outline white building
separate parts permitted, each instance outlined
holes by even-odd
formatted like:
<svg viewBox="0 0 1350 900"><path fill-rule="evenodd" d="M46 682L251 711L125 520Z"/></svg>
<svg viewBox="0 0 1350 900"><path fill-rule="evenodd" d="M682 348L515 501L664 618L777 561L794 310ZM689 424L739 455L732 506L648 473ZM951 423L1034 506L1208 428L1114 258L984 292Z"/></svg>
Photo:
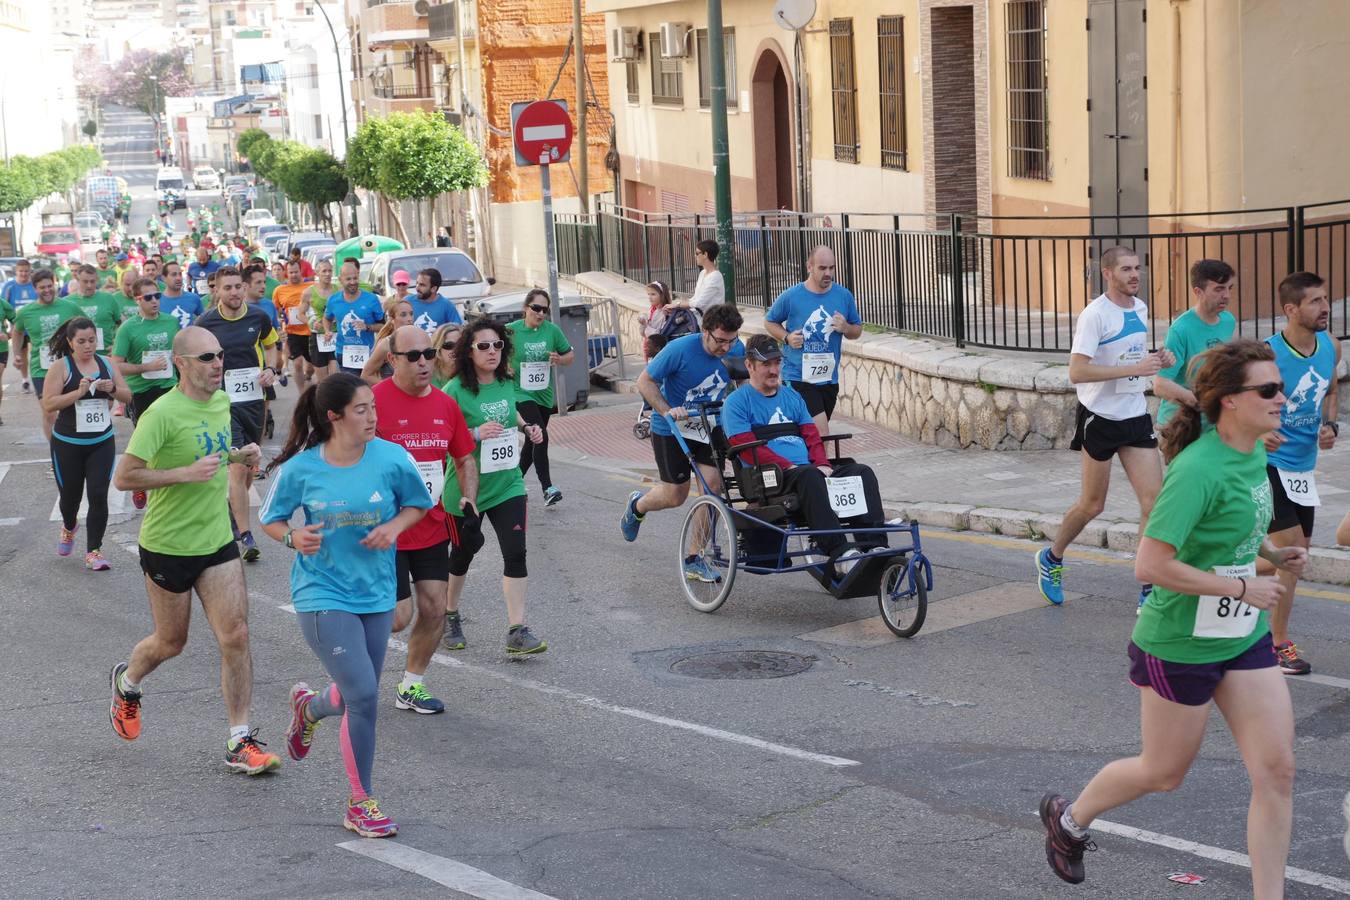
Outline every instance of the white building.
<svg viewBox="0 0 1350 900"><path fill-rule="evenodd" d="M335 57L332 34L318 13L311 17L286 22L286 102L289 119L289 138L303 144L326 149L340 159L345 158L346 140L343 122L343 105L345 101L347 127L354 128L357 120L353 100L348 90L351 80L349 38L340 15L332 22L337 35L339 51Z"/></svg>

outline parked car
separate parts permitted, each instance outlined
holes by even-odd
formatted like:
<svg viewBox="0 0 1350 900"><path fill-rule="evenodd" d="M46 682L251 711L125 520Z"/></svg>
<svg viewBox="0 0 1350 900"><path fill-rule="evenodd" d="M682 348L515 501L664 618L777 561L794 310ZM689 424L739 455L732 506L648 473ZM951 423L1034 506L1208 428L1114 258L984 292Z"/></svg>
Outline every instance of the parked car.
<svg viewBox="0 0 1350 900"><path fill-rule="evenodd" d="M255 240L265 252L275 257L278 243L291 234L289 226L282 224L259 225L256 233Z"/></svg>
<svg viewBox="0 0 1350 900"><path fill-rule="evenodd" d="M277 224L271 210L260 208L254 208L245 212L240 220L240 227L251 235L256 235L256 229L264 225L273 225Z"/></svg>
<svg viewBox="0 0 1350 900"><path fill-rule="evenodd" d="M302 257L313 266L317 266L323 260L332 260L337 246L337 243L326 243L312 244L305 246L302 250Z"/></svg>
<svg viewBox="0 0 1350 900"><path fill-rule="evenodd" d="M395 251L386 251L375 256L370 268L369 282L376 293L383 296L393 290L387 281L393 272L399 270L406 271L415 281L418 271L427 268L434 268L441 274L442 284L439 293L456 304L461 311L467 308L470 301L487 295L496 279L486 279L472 259L463 251L453 248L415 248Z"/></svg>
<svg viewBox="0 0 1350 900"><path fill-rule="evenodd" d="M192 180L194 189L200 191L219 190L221 186L218 174L215 169L207 165L202 165L193 168Z"/></svg>
<svg viewBox="0 0 1350 900"><path fill-rule="evenodd" d="M247 177L242 175L231 175L226 177L222 190L223 197L227 200L234 196L241 195L246 193L251 183Z"/></svg>
<svg viewBox="0 0 1350 900"><path fill-rule="evenodd" d="M72 226L52 226L42 228L37 239L36 249L39 254L54 257L66 256L75 259L81 258L81 243L79 231Z"/></svg>
<svg viewBox="0 0 1350 900"><path fill-rule="evenodd" d="M96 211L85 211L77 214L74 221L75 227L81 231L82 236L87 232L92 232L96 237L101 229L106 224L106 220L100 212Z"/></svg>
<svg viewBox="0 0 1350 900"><path fill-rule="evenodd" d="M277 247L277 258L288 257L293 249L299 247L301 251L310 246L333 243L333 238L329 234L321 232L301 232L288 235L286 239L280 242Z"/></svg>

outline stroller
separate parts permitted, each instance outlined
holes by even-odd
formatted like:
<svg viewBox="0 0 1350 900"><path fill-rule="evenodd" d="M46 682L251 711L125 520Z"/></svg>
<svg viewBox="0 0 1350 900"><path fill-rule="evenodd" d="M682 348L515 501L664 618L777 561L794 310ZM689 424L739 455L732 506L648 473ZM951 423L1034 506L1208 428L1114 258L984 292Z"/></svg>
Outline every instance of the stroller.
<svg viewBox="0 0 1350 900"><path fill-rule="evenodd" d="M644 347L645 358L649 361L668 343L675 338L697 332L699 328L699 318L693 310L677 307L669 309L660 332L647 337ZM644 399L633 427L634 436L640 440L646 440L650 438L652 408Z"/></svg>

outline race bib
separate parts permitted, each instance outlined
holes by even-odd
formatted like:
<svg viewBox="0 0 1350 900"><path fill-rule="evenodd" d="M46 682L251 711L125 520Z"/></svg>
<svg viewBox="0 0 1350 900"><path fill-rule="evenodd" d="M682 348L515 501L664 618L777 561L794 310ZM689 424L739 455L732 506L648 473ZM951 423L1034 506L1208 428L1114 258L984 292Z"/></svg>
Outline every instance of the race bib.
<svg viewBox="0 0 1350 900"><path fill-rule="evenodd" d="M833 353L802 353L802 381L811 384L831 383L833 379L837 361Z"/></svg>
<svg viewBox="0 0 1350 900"><path fill-rule="evenodd" d="M702 416L691 416L685 419L676 421L676 427L679 433L684 436L686 440L690 440L705 444L710 444L710 438L707 430L704 426ZM708 416L709 427L715 427L715 417Z"/></svg>
<svg viewBox="0 0 1350 900"><path fill-rule="evenodd" d="M445 480L444 461L415 461L416 466L434 502L439 502L442 496Z"/></svg>
<svg viewBox="0 0 1350 900"><path fill-rule="evenodd" d="M259 367L225 370L224 381L225 390L232 404L264 400L263 392L259 382L261 371Z"/></svg>
<svg viewBox="0 0 1350 900"><path fill-rule="evenodd" d="M551 379L551 370L550 363L546 361L539 361L535 362L522 362L519 379L520 386L522 390L533 392L545 390L549 387Z"/></svg>
<svg viewBox="0 0 1350 900"><path fill-rule="evenodd" d="M336 349L336 335L319 333L316 338L316 343L318 351L322 353L333 353Z"/></svg>
<svg viewBox="0 0 1350 900"><path fill-rule="evenodd" d="M39 366L43 369L50 369L54 360L48 347L45 343L39 345Z"/></svg>
<svg viewBox="0 0 1350 900"><path fill-rule="evenodd" d="M1199 596L1197 604L1193 636L1211 638L1242 638L1251 634L1259 618L1259 611L1242 601L1226 596ZM1255 562L1237 566L1216 566L1213 571L1218 576L1228 578L1253 578L1256 573Z"/></svg>
<svg viewBox="0 0 1350 900"><path fill-rule="evenodd" d="M1320 498L1316 487L1314 471L1296 472L1277 469L1278 474L1287 496L1290 501L1298 505L1308 507L1315 507L1320 505Z"/></svg>
<svg viewBox="0 0 1350 900"><path fill-rule="evenodd" d="M100 433L105 431L111 426L111 417L109 404L105 399L92 399L78 400L75 404L76 429L77 433Z"/></svg>
<svg viewBox="0 0 1350 900"><path fill-rule="evenodd" d="M209 286L206 278L202 277L195 280L194 283L194 289L195 293L205 296L208 292Z"/></svg>
<svg viewBox="0 0 1350 900"><path fill-rule="evenodd" d="M485 474L519 467L518 429L509 428L496 437L482 441L480 459L480 470Z"/></svg>
<svg viewBox="0 0 1350 900"><path fill-rule="evenodd" d="M104 341L104 330L100 327L96 326L96 335L97 347L101 350L106 348Z"/></svg>
<svg viewBox="0 0 1350 900"><path fill-rule="evenodd" d="M144 351L142 361L147 364L152 363L158 363L158 367L141 372L141 377L148 380L165 379L172 376L173 370L170 351L164 350L157 350L153 351Z"/></svg>
<svg viewBox="0 0 1350 900"><path fill-rule="evenodd" d="M344 368L360 370L364 367L369 357L370 349L362 344L349 344L342 347L342 364Z"/></svg>
<svg viewBox="0 0 1350 900"><path fill-rule="evenodd" d="M849 476L847 477L829 477L825 479L831 507L839 518L850 518L866 513L867 508L861 476Z"/></svg>
<svg viewBox="0 0 1350 900"><path fill-rule="evenodd" d="M1115 393L1142 393L1148 385L1149 378L1142 376L1129 376L1115 380ZM1142 348L1125 352L1119 358L1119 365L1128 367L1144 360L1145 352Z"/></svg>
<svg viewBox="0 0 1350 900"><path fill-rule="evenodd" d="M287 309L287 321L289 325L296 326L300 326L305 324L299 306L292 306Z"/></svg>

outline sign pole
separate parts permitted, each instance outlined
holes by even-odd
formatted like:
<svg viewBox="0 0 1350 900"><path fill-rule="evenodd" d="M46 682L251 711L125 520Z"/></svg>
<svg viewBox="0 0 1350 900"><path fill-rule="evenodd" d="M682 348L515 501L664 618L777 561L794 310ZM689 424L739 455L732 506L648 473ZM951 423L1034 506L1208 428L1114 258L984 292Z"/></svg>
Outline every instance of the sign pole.
<svg viewBox="0 0 1350 900"><path fill-rule="evenodd" d="M558 283L558 271L551 184L549 157L541 154L540 163L541 187L548 276L548 287L550 299L550 319L557 325L561 318L561 310ZM562 368L555 366L553 370L556 381L555 390L555 405L560 416L566 414L566 406L564 378Z"/></svg>

